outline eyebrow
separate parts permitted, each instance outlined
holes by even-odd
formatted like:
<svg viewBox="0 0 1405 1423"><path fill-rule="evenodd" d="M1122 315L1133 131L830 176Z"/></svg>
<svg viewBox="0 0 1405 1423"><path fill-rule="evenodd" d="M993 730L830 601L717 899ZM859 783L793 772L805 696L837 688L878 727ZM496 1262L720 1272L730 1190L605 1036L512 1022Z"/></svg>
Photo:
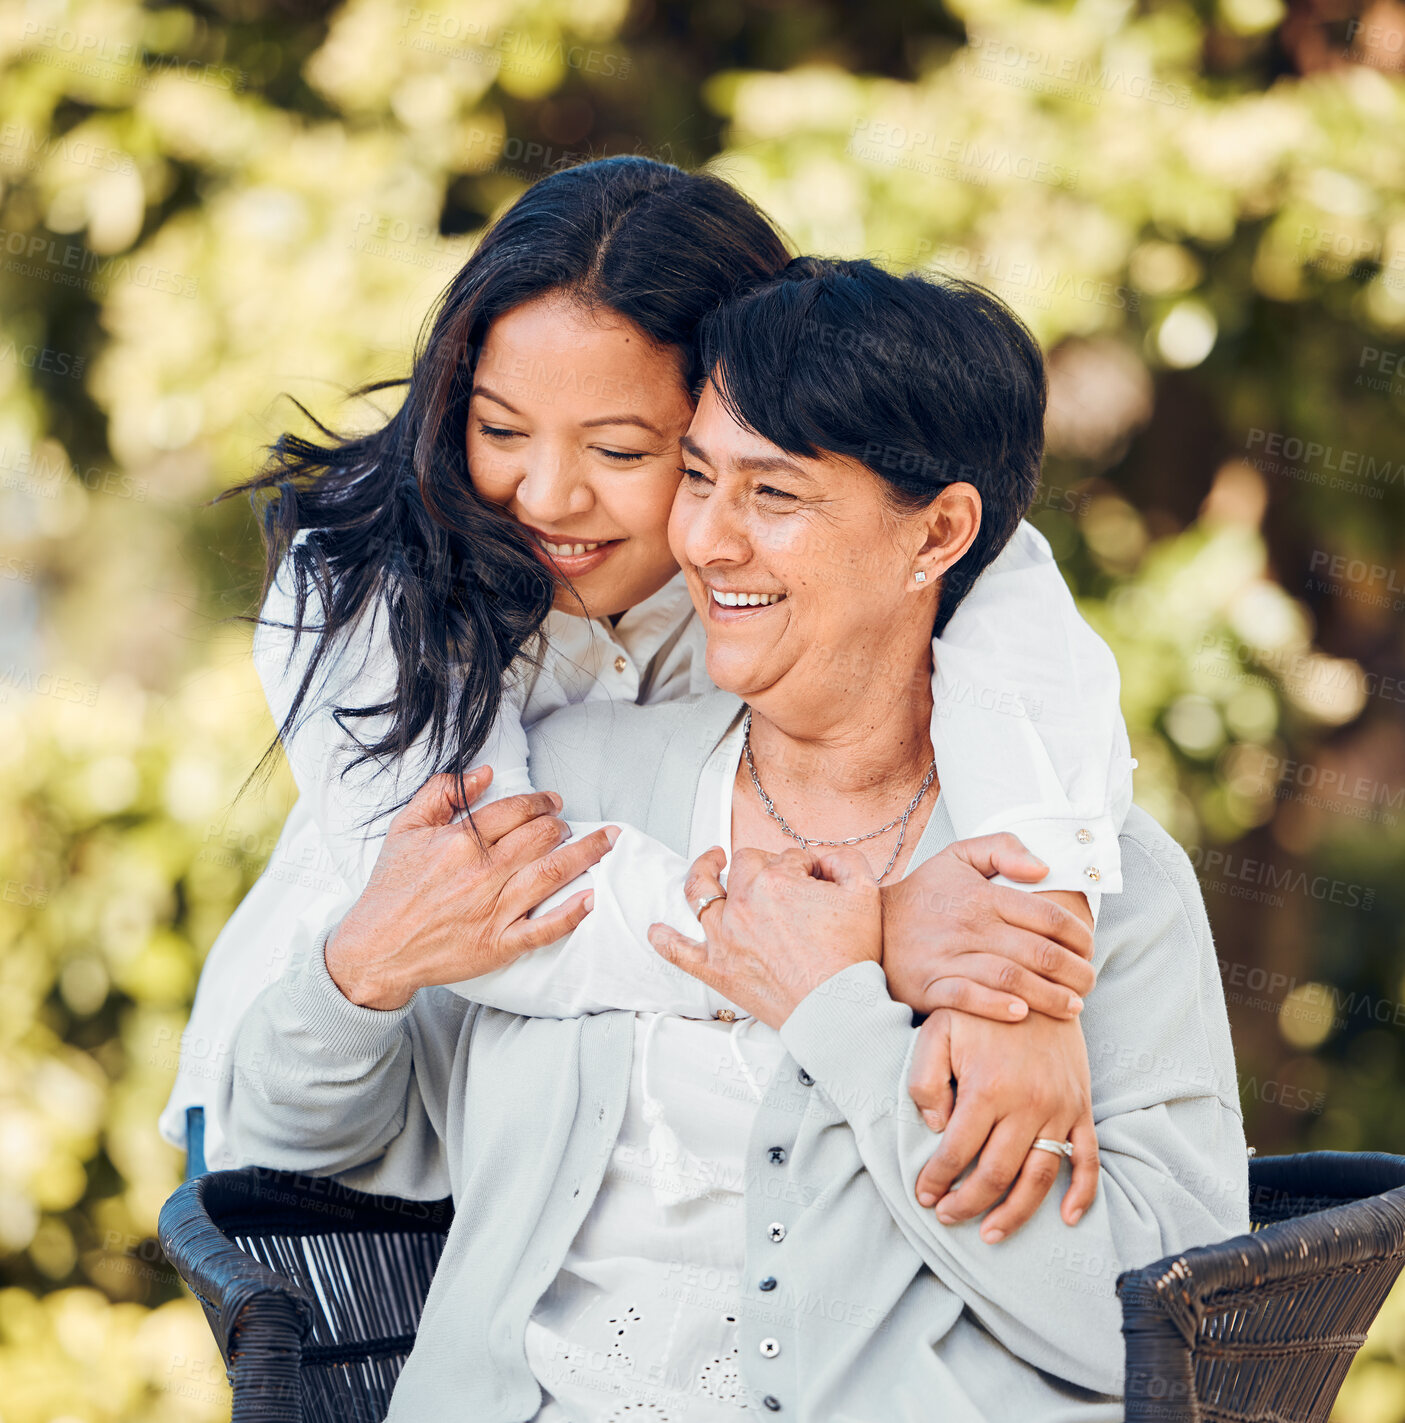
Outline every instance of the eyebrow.
<svg viewBox="0 0 1405 1423"><path fill-rule="evenodd" d="M643 429L662 439L662 432L656 426L639 416L631 414L622 414L596 418L582 422L582 426L586 428L614 425L632 425Z"/></svg>
<svg viewBox="0 0 1405 1423"><path fill-rule="evenodd" d="M502 406L513 414L522 414L517 408L487 387L480 384L475 384L471 393L488 399Z"/></svg>
<svg viewBox="0 0 1405 1423"><path fill-rule="evenodd" d="M592 428L616 425L629 425L641 428L659 438L663 438L663 432L657 427L640 416L632 414L621 414L595 418L581 422L583 428ZM500 405L512 413L521 416L522 412L489 388L480 384L475 384L472 394L484 397Z"/></svg>
<svg viewBox="0 0 1405 1423"><path fill-rule="evenodd" d="M814 483L813 476L793 461L783 456L742 456L732 462L738 470L750 473L784 473ZM715 463L707 453L694 441L685 434L680 442L682 448L695 458L710 465Z"/></svg>

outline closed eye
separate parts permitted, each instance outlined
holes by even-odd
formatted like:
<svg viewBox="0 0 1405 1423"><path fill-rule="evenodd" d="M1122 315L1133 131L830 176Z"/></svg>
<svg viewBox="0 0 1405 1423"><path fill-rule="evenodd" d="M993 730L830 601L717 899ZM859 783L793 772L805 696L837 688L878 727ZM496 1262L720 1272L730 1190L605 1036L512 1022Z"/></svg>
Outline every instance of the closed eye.
<svg viewBox="0 0 1405 1423"><path fill-rule="evenodd" d="M687 467L681 467L679 471L692 485L705 484L713 483L705 474L698 470Z"/></svg>
<svg viewBox="0 0 1405 1423"><path fill-rule="evenodd" d="M480 434L492 438L509 438L522 435L522 432L500 427L494 427L480 422Z"/></svg>
<svg viewBox="0 0 1405 1423"><path fill-rule="evenodd" d="M614 450L598 447L598 451L608 459L622 463L631 463L639 461L646 457L646 452L638 451L633 452Z"/></svg>

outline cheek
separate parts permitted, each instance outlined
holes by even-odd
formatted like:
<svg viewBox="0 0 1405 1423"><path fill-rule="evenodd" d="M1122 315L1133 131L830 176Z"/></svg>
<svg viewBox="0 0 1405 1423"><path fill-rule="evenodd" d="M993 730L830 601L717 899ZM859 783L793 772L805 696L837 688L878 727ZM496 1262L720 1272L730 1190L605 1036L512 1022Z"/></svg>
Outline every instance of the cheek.
<svg viewBox="0 0 1405 1423"><path fill-rule="evenodd" d="M747 540L753 559L802 601L815 591L831 587L825 573L832 555L827 539L803 513L782 518L751 520L747 532Z"/></svg>
<svg viewBox="0 0 1405 1423"><path fill-rule="evenodd" d="M620 529L641 542L655 543L666 553L668 548L671 513L680 477L670 468L626 482L597 484L597 497Z"/></svg>
<svg viewBox="0 0 1405 1423"><path fill-rule="evenodd" d="M470 481L479 495L490 502L504 505L510 502L519 480L501 453L470 435L466 442L466 448Z"/></svg>

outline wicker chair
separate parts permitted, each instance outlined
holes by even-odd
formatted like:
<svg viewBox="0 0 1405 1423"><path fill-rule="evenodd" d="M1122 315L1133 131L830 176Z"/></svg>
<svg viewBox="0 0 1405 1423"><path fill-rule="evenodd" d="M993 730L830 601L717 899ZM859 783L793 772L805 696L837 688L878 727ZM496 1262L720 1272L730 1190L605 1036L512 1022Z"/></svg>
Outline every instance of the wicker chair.
<svg viewBox="0 0 1405 1423"><path fill-rule="evenodd" d="M391 1392L412 1346L424 1301L453 1217L452 1201L418 1202L361 1194L333 1180L253 1168L190 1177L164 1205L157 1228L161 1247L203 1307L226 1364L233 1393L232 1423L378 1423L388 1409Z"/></svg>
<svg viewBox="0 0 1405 1423"><path fill-rule="evenodd" d="M1182 1253L1120 1276L1127 1374L1125 1419L1133 1423L1326 1423L1347 1370L1405 1261L1405 1157L1325 1152L1250 1161L1252 1234Z"/></svg>
<svg viewBox="0 0 1405 1423"><path fill-rule="evenodd" d="M1121 1276L1117 1286L1123 1303L1128 1423L1325 1423L1347 1368L1405 1261L1405 1157L1316 1153L1250 1162L1252 1235L1193 1250ZM234 1395L232 1423L373 1423L382 1418L415 1336L419 1315L454 1214L450 1200L429 1203L365 1196L333 1181L254 1168L193 1177L172 1196L160 1214L159 1243L203 1306L225 1360Z"/></svg>

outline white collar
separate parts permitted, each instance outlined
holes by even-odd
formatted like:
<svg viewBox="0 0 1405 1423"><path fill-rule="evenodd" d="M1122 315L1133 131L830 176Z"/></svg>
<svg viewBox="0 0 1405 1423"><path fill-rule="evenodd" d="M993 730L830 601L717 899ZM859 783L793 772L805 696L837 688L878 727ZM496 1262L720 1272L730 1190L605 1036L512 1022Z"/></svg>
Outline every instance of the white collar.
<svg viewBox="0 0 1405 1423"><path fill-rule="evenodd" d="M614 626L605 618L587 618L553 609L543 626L548 643L558 656L570 662L588 666L600 661L604 651L625 653L636 667L644 668L674 632L695 613L684 573L680 569L671 580L650 597L626 611ZM596 639L603 639L606 646L603 650Z"/></svg>

